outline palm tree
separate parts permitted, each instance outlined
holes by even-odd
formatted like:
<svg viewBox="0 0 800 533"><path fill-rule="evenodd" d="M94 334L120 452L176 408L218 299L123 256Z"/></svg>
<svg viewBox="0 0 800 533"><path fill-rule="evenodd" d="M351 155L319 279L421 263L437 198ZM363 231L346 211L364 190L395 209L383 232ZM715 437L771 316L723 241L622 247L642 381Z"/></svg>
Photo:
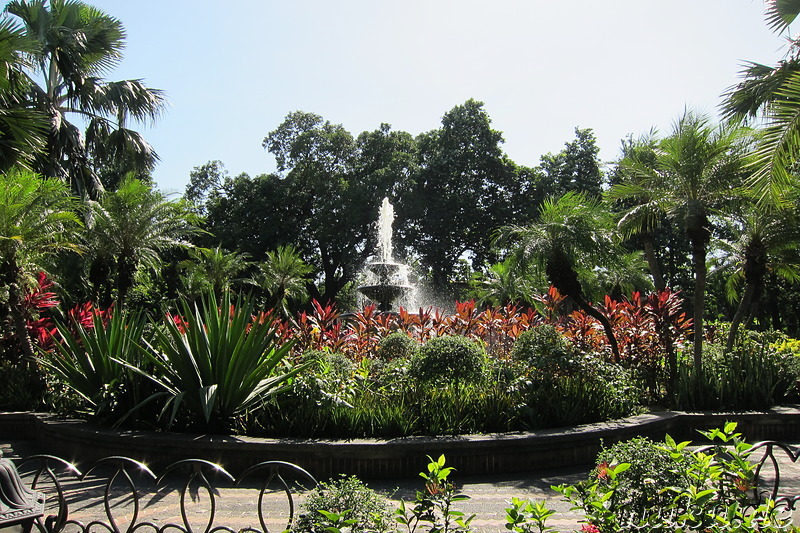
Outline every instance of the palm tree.
<svg viewBox="0 0 800 533"><path fill-rule="evenodd" d="M184 203L169 201L166 196L138 179L126 179L116 191L104 192L99 201L89 201L88 246L94 262L93 269L98 265L105 265L105 269L97 269L92 281L97 286L116 276L116 299L118 307L123 307L129 290L133 286L135 273L142 265L154 268L159 264L161 252L169 248L191 246L185 239L198 230L191 224L193 217Z"/></svg>
<svg viewBox="0 0 800 533"><path fill-rule="evenodd" d="M697 371L702 373L703 321L707 271L706 258L712 230L711 217L741 194L740 187L743 183L745 174L745 162L744 155L749 146L749 131L731 123L715 127L711 126L707 118L687 111L675 124L671 135L659 142L652 165L640 165L635 167L638 186L650 190L660 209L684 228L691 250L694 279L693 312L694 332L694 363Z"/></svg>
<svg viewBox="0 0 800 533"><path fill-rule="evenodd" d="M557 199L549 198L541 204L537 221L527 226L505 226L497 232L496 243L509 249L515 261L522 265L530 265L545 273L548 280L563 296L571 298L582 310L599 321L603 327L616 360L620 357L617 342L611 324L605 316L585 300L577 269L581 263L597 264L605 262L617 249L606 213L599 200L582 193L569 192Z"/></svg>
<svg viewBox="0 0 800 533"><path fill-rule="evenodd" d="M28 38L20 27L9 20L0 20L0 172L6 172L16 165L29 168L36 155L43 149L47 123L44 116L28 105L25 96L31 80L23 72L27 65L26 54L34 50L33 41Z"/></svg>
<svg viewBox="0 0 800 533"><path fill-rule="evenodd" d="M36 49L29 53L32 78L42 80L41 84L30 82L26 102L46 116L49 124L45 149L35 161L34 168L43 174L68 180L75 191L83 195L95 195L104 188L95 172L96 168L125 166L125 170L146 173L154 167L157 157L151 146L135 131L127 128L131 119L138 122L155 119L165 107L165 99L161 92L145 86L141 80L107 81L102 77L120 62L126 34L121 22L96 8L77 0L14 0L5 7L8 14L18 17L26 37L37 42ZM69 119L78 115L87 125L85 135Z"/></svg>
<svg viewBox="0 0 800 533"><path fill-rule="evenodd" d="M606 192L605 197L616 206L623 206L617 225L622 235L626 238L638 236L642 243L643 249L656 291L662 292L666 287L655 249L655 232L660 224L664 214L660 205L660 195L654 190L646 185L641 178L655 165L657 141L652 130L650 134L624 147L623 157L618 163L616 176L618 181Z"/></svg>
<svg viewBox="0 0 800 533"><path fill-rule="evenodd" d="M313 267L304 262L294 246L279 246L276 250L267 252L267 259L258 266L259 271L257 275L250 279L250 283L262 288L269 296L265 305L268 309L277 309L285 316L289 316L289 301L302 301L308 297L308 277L313 271Z"/></svg>
<svg viewBox="0 0 800 533"><path fill-rule="evenodd" d="M485 275L476 277L472 283L474 292L480 305L490 305L503 307L513 302L530 304L537 293L535 288L529 277L510 257L503 261L489 266L488 271Z"/></svg>
<svg viewBox="0 0 800 533"><path fill-rule="evenodd" d="M726 284L728 294L732 301L738 296L739 303L732 319L725 349L729 352L733 347L739 327L744 320L746 328L757 312L759 301L763 293L766 276L771 272L788 281L800 281L800 230L795 212L785 210L781 211L765 210L757 205L744 205L741 213L737 218L736 225L743 228L739 239L731 243L724 243L722 248L728 252L720 271L733 271ZM740 295L736 293L744 281L744 290Z"/></svg>
<svg viewBox="0 0 800 533"><path fill-rule="evenodd" d="M209 291L221 298L225 292L229 291L232 283L238 281L236 277L249 267L248 254L227 251L218 246L214 248L195 248L189 249L190 259L183 261L178 265L186 271L187 279L191 281L194 285L204 287L203 293ZM198 292L193 295L198 297L202 292Z"/></svg>
<svg viewBox="0 0 800 533"><path fill-rule="evenodd" d="M66 249L77 249L77 232L81 226L80 222L74 211L73 199L63 182L52 179L43 179L28 170L13 170L0 175L0 283L7 291L4 313L10 320L20 351L24 356L34 357L33 347L27 332L25 311L23 304L25 293L25 273L33 267L41 268L39 263L44 257Z"/></svg>

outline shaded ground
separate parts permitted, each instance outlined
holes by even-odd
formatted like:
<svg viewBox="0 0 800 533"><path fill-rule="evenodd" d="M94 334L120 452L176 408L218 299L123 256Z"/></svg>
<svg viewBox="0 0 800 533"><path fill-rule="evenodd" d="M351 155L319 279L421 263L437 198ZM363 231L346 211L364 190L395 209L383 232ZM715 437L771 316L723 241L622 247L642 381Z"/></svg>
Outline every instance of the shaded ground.
<svg viewBox="0 0 800 533"><path fill-rule="evenodd" d="M580 530L580 516L569 510L569 505L549 486L564 483L574 483L586 478L587 470L572 468L535 473L527 472L516 475L461 477L456 472L450 477L470 499L457 505L457 509L476 516L472 523L475 532L494 532L505 531L505 508L509 506L512 498L547 500L549 506L559 512L547 522L562 531ZM214 524L238 529L258 525L258 497L260 485L255 482L242 487L230 486L224 481L212 484L218 488ZM138 521L150 521L159 525L181 522L180 491L183 482L172 478L162 487L157 487L150 479L135 480L142 495ZM66 486L70 518L85 523L95 519L105 519L105 512L102 505L106 478L89 474L84 481L70 480ZM211 497L204 490L193 487L186 500L187 517L195 531L203 531L211 514ZM285 495L277 490L266 493L263 505L266 525L270 531L281 531L285 525L289 510ZM423 479L368 482L369 486L393 500L413 501L415 491L423 488ZM115 483L112 491L113 517L123 529L132 517L133 509L129 488L120 483ZM4 456L15 460L36 454L38 450L28 441L12 441L0 445Z"/></svg>

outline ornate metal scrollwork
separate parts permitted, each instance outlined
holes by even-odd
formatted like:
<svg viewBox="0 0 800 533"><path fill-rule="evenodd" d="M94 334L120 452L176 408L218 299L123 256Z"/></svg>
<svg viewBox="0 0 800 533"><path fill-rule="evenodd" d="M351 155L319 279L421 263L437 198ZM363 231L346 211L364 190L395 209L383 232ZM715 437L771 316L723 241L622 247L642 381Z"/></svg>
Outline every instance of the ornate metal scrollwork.
<svg viewBox="0 0 800 533"><path fill-rule="evenodd" d="M141 530L154 532L205 533L248 531L255 533L269 533L268 522L275 524L278 519L266 516L276 510L265 511L268 498L274 508L279 498L288 510L280 520L281 531L290 527L295 515L297 491L315 487L318 483L311 474L294 464L278 461L267 461L249 468L237 479L219 465L202 459L187 459L171 464L158 476L143 463L130 458L118 456L102 459L83 472L64 459L49 455L36 455L19 462L20 469L25 472L25 481L17 475L17 484L28 498L39 497L38 515L31 517L30 524L35 524L42 533L74 532L83 533L106 531L110 533L133 533ZM225 519L239 521L249 519L252 523L220 526L218 501L227 494L232 494L235 508L250 508L236 516L228 512ZM199 502L206 505L191 517L190 508ZM44 494L40 491L49 492L49 508L44 506ZM247 481L258 485L243 488ZM10 468L17 472L12 462ZM176 503L164 503L176 499Z"/></svg>

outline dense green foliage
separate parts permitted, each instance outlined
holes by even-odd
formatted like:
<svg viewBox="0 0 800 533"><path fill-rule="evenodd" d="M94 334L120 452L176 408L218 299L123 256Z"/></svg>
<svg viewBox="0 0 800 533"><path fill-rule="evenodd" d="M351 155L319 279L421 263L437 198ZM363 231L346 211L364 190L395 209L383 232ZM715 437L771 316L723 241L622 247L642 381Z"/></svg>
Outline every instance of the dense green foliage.
<svg viewBox="0 0 800 533"><path fill-rule="evenodd" d="M344 477L322 482L306 496L296 521L292 524L291 531L298 533L324 533L329 531L332 518L329 513L334 513L341 516L348 521L347 530L356 533L364 533L390 530L393 522L388 501L354 476ZM338 520L333 518L334 524L339 524Z"/></svg>
<svg viewBox="0 0 800 533"><path fill-rule="evenodd" d="M601 462L588 480L576 484L554 487L572 503L573 509L585 512L588 530L613 533L643 529L655 532L693 531L742 532L759 531L776 532L789 530L790 519L777 509L775 502L767 497L761 502L753 502L751 489L757 481L756 465L749 460L751 447L736 430L736 423L727 423L724 428L701 433L714 444L711 448L690 451L688 441L677 443L668 435L663 445L653 450L652 443L639 440L601 453L602 457L616 459L613 463Z"/></svg>
<svg viewBox="0 0 800 533"><path fill-rule="evenodd" d="M375 355L380 359L388 361L395 359L408 359L412 357L419 348L419 344L407 334L403 332L397 331L386 336L381 340Z"/></svg>
<svg viewBox="0 0 800 533"><path fill-rule="evenodd" d="M413 379L432 383L467 382L480 383L485 372L486 360L486 355L483 347L464 337L458 336L443 336L432 338L425 343L410 361L409 376Z"/></svg>
<svg viewBox="0 0 800 533"><path fill-rule="evenodd" d="M17 61L11 71L3 69L6 76L16 82L11 103L27 111L27 116L14 118L40 121L31 131L41 138L36 141L22 137L19 126L26 123L6 124L19 143L36 149L31 153L23 148L9 155L46 176L63 179L81 196L96 195L106 187L113 186L124 176L131 173L138 177L146 176L159 159L153 149L129 124L156 119L167 103L161 91L149 88L139 79L109 81L104 77L121 61L126 35L122 22L97 8L79 1L56 1L14 0L9 2L3 15L2 27L18 31L15 40L20 52L27 53L27 62ZM7 169L9 160L2 160L0 168ZM3 101L7 98L5 90L0 90ZM76 126L85 123L85 132Z"/></svg>
<svg viewBox="0 0 800 533"><path fill-rule="evenodd" d="M597 467L586 481L550 487L561 494L582 517L582 533L618 533L631 531L674 532L712 531L738 533L795 531L791 524L790 503L773 500L768 494L761 494L758 500L752 498L759 482L757 463L751 459L752 448L736 430L736 423L727 423L723 428L701 432L711 445L695 450L691 450L689 441L677 443L668 435L662 445L640 437L600 451ZM428 456L427 470L420 473L425 489L417 491L413 502L400 501L394 513L394 524L385 521L387 503L353 477L323 484L304 508L300 531L322 531L340 533L347 531L414 532L471 532L476 514L468 515L457 506L471 497L459 491L452 475L455 469L446 465L446 457L442 455L437 459ZM516 533L557 533L547 521L558 514L545 503L513 497L505 511L506 529ZM353 497L339 494L340 487L350 487ZM373 509L373 520L365 513L367 509Z"/></svg>

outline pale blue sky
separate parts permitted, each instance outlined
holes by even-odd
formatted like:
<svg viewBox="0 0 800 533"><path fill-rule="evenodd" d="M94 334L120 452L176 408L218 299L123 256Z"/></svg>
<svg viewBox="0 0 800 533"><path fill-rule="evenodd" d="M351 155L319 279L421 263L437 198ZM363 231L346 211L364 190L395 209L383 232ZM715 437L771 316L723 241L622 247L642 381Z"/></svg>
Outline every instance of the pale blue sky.
<svg viewBox="0 0 800 533"><path fill-rule="evenodd" d="M622 137L644 133L653 126L665 132L686 107L716 115L721 93L737 81L743 60L774 64L785 52L784 39L766 29L762 0L403 0L227 0L86 0L123 21L129 35L124 60L109 79L144 78L148 85L166 91L171 106L155 126L141 129L163 159L153 175L162 190L182 192L192 168L218 158L233 176L245 171L251 175L275 171L275 159L261 147L262 139L292 111L314 112L356 134L386 123L415 135L439 127L442 114L471 97L484 102L494 128L504 133L506 153L519 164L535 166L543 153L560 151L577 126L595 130L603 161L616 158Z"/></svg>

